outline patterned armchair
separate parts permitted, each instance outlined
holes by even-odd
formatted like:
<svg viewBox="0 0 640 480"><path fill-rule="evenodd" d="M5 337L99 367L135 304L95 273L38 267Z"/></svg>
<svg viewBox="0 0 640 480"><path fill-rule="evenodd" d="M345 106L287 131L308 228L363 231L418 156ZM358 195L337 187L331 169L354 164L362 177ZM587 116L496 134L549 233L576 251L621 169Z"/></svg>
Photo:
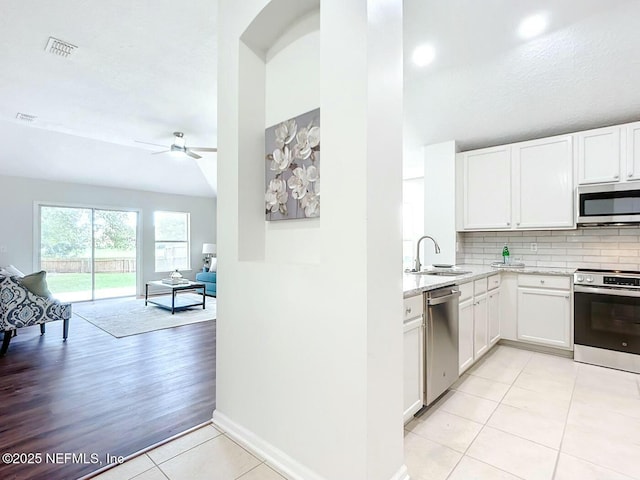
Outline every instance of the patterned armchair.
<svg viewBox="0 0 640 480"><path fill-rule="evenodd" d="M8 349L11 338L15 335L18 328L36 325L40 325L41 334L45 334L45 323L50 321L63 320L63 339L67 340L69 320L71 316L71 303L61 303L57 300L36 295L25 288L13 277L0 276L0 331L4 331L3 343L0 349L0 356L4 355Z"/></svg>

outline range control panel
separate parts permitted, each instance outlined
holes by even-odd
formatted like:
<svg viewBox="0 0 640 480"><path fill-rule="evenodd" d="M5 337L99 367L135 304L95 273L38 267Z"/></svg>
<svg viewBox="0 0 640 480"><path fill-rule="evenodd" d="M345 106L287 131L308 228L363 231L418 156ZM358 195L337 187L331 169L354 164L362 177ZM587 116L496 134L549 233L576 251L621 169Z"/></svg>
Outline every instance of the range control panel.
<svg viewBox="0 0 640 480"><path fill-rule="evenodd" d="M621 287L633 289L640 289L640 272L620 271L619 272L613 271L583 270L578 270L574 275L574 285L605 286L612 287Z"/></svg>
<svg viewBox="0 0 640 480"><path fill-rule="evenodd" d="M603 276L603 283L606 285L614 285L625 286L640 287L640 278L623 277L615 276Z"/></svg>

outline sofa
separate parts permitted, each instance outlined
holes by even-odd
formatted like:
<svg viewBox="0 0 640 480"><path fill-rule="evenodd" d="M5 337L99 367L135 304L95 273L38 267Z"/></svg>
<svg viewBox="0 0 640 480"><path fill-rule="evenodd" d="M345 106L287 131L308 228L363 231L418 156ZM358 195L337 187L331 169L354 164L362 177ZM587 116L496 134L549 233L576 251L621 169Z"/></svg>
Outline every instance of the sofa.
<svg viewBox="0 0 640 480"><path fill-rule="evenodd" d="M200 272L196 274L196 281L201 282L205 284L205 293L211 296L216 297L217 293L216 283L217 279L217 272Z"/></svg>
<svg viewBox="0 0 640 480"><path fill-rule="evenodd" d="M52 298L35 294L20 283L20 278L0 275L0 331L5 332L0 352L0 356L4 356L8 349L11 338L16 335L17 329L30 326L39 325L41 334L45 334L45 322L63 320L63 340L67 339L72 307L70 303L62 303Z"/></svg>

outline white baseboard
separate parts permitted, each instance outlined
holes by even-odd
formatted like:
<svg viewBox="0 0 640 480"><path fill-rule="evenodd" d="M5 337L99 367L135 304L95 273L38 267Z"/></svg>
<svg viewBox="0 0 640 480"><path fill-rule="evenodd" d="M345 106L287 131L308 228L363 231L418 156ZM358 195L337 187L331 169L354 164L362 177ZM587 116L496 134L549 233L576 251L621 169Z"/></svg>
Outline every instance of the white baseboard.
<svg viewBox="0 0 640 480"><path fill-rule="evenodd" d="M407 467L403 464L396 474L389 480L410 480L410 478Z"/></svg>
<svg viewBox="0 0 640 480"><path fill-rule="evenodd" d="M255 434L244 427L236 423L216 409L213 413L212 423L222 430L235 441L257 456L262 459L272 468L292 480L328 480L304 466L279 449Z"/></svg>
<svg viewBox="0 0 640 480"><path fill-rule="evenodd" d="M233 421L225 415L217 410L214 410L212 420L213 424L220 429L227 435L259 458L264 460L270 467L292 480L328 480L292 458L281 450L242 426ZM410 480L406 466L402 465L398 472L389 480Z"/></svg>
<svg viewBox="0 0 640 480"><path fill-rule="evenodd" d="M505 339L500 339L497 344L515 348L553 355L560 356L568 358L573 358L573 352L570 350L558 348L550 346L539 345L525 342Z"/></svg>

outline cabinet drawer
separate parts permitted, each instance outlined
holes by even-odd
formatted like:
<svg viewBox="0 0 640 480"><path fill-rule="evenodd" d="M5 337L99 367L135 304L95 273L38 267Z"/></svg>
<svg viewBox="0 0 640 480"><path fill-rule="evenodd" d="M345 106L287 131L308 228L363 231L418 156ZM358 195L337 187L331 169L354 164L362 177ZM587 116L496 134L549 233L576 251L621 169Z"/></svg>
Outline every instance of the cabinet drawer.
<svg viewBox="0 0 640 480"><path fill-rule="evenodd" d="M404 299L403 316L403 321L405 322L414 318L422 316L423 311L423 295L416 295L418 296L411 297Z"/></svg>
<svg viewBox="0 0 640 480"><path fill-rule="evenodd" d="M494 274L496 275L492 275L487 278L488 284L488 290L492 290L499 287L501 282L501 276L498 274Z"/></svg>
<svg viewBox="0 0 640 480"><path fill-rule="evenodd" d="M481 278L483 279L475 280L474 283L474 295L479 295L486 292L487 290L487 278Z"/></svg>
<svg viewBox="0 0 640 480"><path fill-rule="evenodd" d="M570 290L570 278L565 276L533 275L521 275L518 276L518 286L526 287L545 288L561 289Z"/></svg>
<svg viewBox="0 0 640 480"><path fill-rule="evenodd" d="M461 295L458 302L462 302L473 297L473 282L469 282L462 284L458 285L458 287L461 293Z"/></svg>

